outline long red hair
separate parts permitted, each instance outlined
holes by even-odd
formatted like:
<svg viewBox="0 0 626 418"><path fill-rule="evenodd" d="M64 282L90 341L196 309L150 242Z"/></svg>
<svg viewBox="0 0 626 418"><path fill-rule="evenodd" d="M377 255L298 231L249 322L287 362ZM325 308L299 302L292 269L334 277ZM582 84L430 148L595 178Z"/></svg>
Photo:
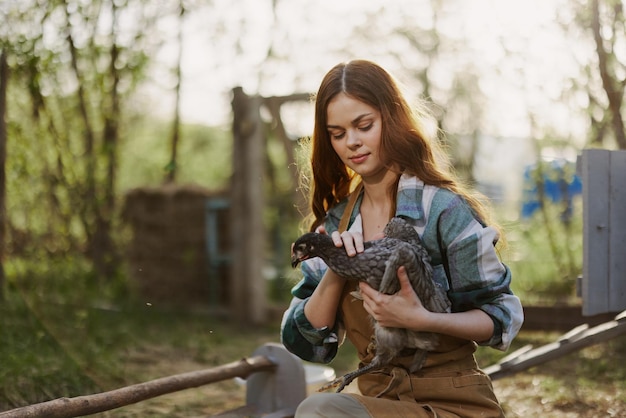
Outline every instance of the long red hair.
<svg viewBox="0 0 626 418"><path fill-rule="evenodd" d="M313 220L309 228L313 230L322 223L328 210L347 196L356 185L356 173L345 166L332 147L331 140L327 127L327 110L329 102L340 92L367 104L380 112L382 123L380 151L382 159L390 170L397 171L399 180L400 174L405 173L416 176L426 184L446 188L463 196L478 216L485 220L486 211L480 199L466 190L453 176L445 155L441 150L436 134L431 139L426 133L425 123L429 116L425 111L412 108L404 97L398 85L391 75L380 66L370 61L356 60L334 66L324 77L315 98L315 118L313 134L311 140L311 169L313 180L311 187L311 207ZM395 189L389 191L395 194Z"/></svg>

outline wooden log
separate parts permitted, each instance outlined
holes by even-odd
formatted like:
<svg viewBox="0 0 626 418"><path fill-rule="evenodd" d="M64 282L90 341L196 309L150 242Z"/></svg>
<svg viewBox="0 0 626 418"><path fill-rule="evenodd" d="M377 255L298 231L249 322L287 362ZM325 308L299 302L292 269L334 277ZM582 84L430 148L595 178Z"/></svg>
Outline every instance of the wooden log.
<svg viewBox="0 0 626 418"><path fill-rule="evenodd" d="M93 414L132 404L161 395L208 384L236 377L245 378L254 372L274 370L278 365L265 356L255 356L245 359L209 369L179 374L129 386L106 392L70 398L60 398L7 411L0 413L0 418L29 418L33 417L64 418L76 417Z"/></svg>

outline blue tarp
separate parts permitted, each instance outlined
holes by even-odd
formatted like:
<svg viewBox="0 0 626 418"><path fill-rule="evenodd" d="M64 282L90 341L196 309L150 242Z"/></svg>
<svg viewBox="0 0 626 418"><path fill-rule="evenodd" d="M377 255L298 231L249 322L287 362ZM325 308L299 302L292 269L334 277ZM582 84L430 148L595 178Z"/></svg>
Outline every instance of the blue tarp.
<svg viewBox="0 0 626 418"><path fill-rule="evenodd" d="M528 218L532 216L534 212L540 208L541 204L537 187L537 178L540 172L543 174L543 185L545 197L556 203L561 202L567 203L566 209L562 214L562 220L567 221L571 216L573 197L582 193L582 183L580 178L576 173L575 163L562 159L547 161L541 161L541 172L537 164L531 165L526 167L524 173L524 177L521 214L523 218Z"/></svg>

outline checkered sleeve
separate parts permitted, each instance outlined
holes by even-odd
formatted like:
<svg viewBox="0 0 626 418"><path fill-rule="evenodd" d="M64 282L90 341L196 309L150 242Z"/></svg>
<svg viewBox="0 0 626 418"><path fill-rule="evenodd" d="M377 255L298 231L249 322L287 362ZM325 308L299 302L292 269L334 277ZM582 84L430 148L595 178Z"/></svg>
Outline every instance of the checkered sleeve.
<svg viewBox="0 0 626 418"><path fill-rule="evenodd" d="M316 258L303 261L302 266L303 279L292 289L293 297L289 307L283 315L281 327L281 340L284 346L291 352L306 361L321 363L329 363L336 355L339 344L339 324L332 328L327 327L319 328L313 327L305 315L304 307L324 274L327 268L321 259Z"/></svg>
<svg viewBox="0 0 626 418"><path fill-rule="evenodd" d="M450 287L448 294L453 306L453 311L463 311L471 309L480 309L489 315L494 323L494 333L490 339L477 343L503 350L507 350L513 339L517 334L523 322L523 312L520 300L510 289L511 279L510 269L500 261L494 244L498 237L496 229L480 224L464 202L457 200L442 211L438 222L447 257Z"/></svg>

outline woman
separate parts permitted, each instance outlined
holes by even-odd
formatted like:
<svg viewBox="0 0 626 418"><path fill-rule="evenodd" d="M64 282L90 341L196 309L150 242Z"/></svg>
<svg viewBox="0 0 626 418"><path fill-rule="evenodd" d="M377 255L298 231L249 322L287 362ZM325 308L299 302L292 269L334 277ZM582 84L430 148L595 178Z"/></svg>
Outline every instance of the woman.
<svg viewBox="0 0 626 418"><path fill-rule="evenodd" d="M354 344L362 364L367 364L374 357L373 330L369 315L383 326L442 333L438 349L428 353L424 367L412 375L407 370L413 354L395 359L390 366L358 378L359 393L319 393L307 397L298 408L295 416L411 416L415 417L504 416L488 377L479 370L473 355L477 343L506 351L521 326L523 317L520 301L510 290L510 271L498 258L495 248L499 235L497 228L488 225L487 210L476 197L463 189L442 165L436 141L427 137L420 115L414 114L391 76L377 64L367 61L352 61L333 67L324 78L316 95L314 132L312 139L312 231L331 234L336 246L343 246L350 256L363 251L363 242L381 237L384 226L395 215L413 223L431 257L436 284L445 288L452 305L452 313L432 313L427 311L409 284L404 267L397 270L402 289L394 295L382 295L364 283L358 283L364 301L358 301L349 294L357 286L353 281L341 279L317 257L302 264L304 277L292 291L294 298L283 318L281 333L283 344L292 352L307 361L328 363L333 359L345 335Z"/></svg>

